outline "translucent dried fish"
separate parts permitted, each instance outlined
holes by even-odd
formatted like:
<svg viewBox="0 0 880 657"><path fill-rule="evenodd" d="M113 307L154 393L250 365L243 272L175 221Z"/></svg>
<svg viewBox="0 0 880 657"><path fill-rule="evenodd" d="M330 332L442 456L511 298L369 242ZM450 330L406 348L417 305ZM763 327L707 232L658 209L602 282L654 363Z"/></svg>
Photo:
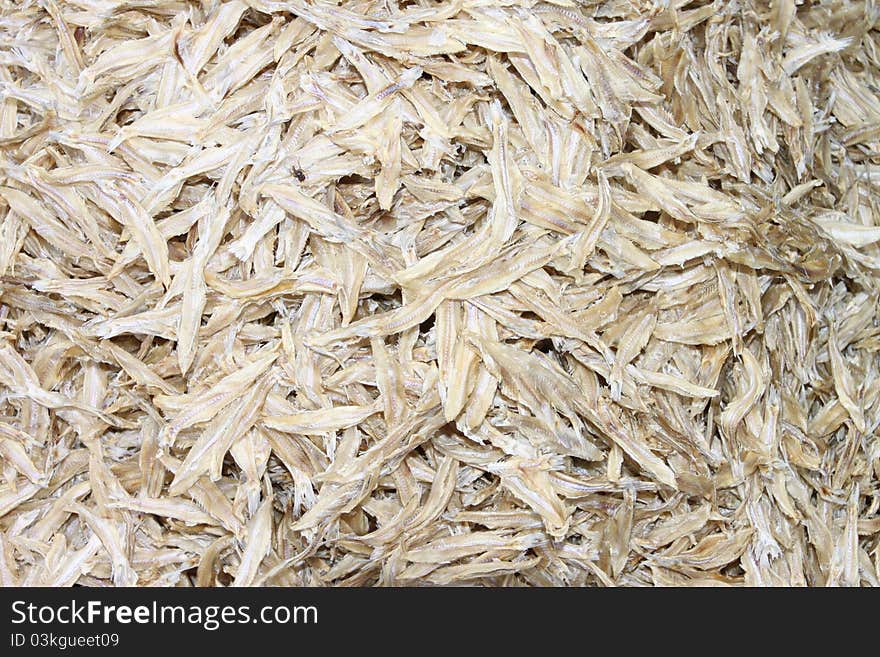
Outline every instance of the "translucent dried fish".
<svg viewBox="0 0 880 657"><path fill-rule="evenodd" d="M480 585L485 586L877 586L880 582L880 524L876 523L880 412L880 61L871 5L862 0L736 5L710 1L600 3L436 0L406 5L318 0L137 1L1 0L0 73L0 584L32 586Z"/></svg>

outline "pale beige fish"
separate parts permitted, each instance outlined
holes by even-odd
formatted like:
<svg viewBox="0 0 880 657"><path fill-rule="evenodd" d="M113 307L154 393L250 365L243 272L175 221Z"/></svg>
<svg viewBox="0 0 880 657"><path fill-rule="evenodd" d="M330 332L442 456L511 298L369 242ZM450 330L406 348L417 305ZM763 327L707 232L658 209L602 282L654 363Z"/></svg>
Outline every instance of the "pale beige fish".
<svg viewBox="0 0 880 657"><path fill-rule="evenodd" d="M209 260L219 246L230 213L227 208L216 208L199 222L199 238L191 258L184 266L184 279L177 339L178 362L181 374L185 375L195 357L196 343L206 300L206 286L204 278L204 270Z"/></svg>
<svg viewBox="0 0 880 657"><path fill-rule="evenodd" d="M711 508L708 504L704 504L694 511L671 517L655 527L643 538L637 539L640 544L646 547L655 549L668 544L683 536L694 533L706 525L711 515Z"/></svg>
<svg viewBox="0 0 880 657"><path fill-rule="evenodd" d="M618 267L634 268L645 271L652 271L660 269L660 265L629 239L621 235L615 229L607 229L600 236L598 246L616 262Z"/></svg>
<svg viewBox="0 0 880 657"><path fill-rule="evenodd" d="M360 485L356 480L336 485L331 484L323 486L316 502L291 527L295 532L318 527L335 517L345 509L353 506L361 497L358 493Z"/></svg>
<svg viewBox="0 0 880 657"><path fill-rule="evenodd" d="M341 132L354 129L362 125L382 112L393 106L396 92L411 87L422 73L421 68L416 67L403 71L397 80L377 92L366 97L350 110L347 116L334 125L334 131Z"/></svg>
<svg viewBox="0 0 880 657"><path fill-rule="evenodd" d="M813 221L826 233L834 239L858 248L870 245L880 241L880 227L863 225L849 222L835 213L828 213L814 218Z"/></svg>
<svg viewBox="0 0 880 657"><path fill-rule="evenodd" d="M796 185L782 197L781 201L787 205L794 205L801 199L809 194L814 189L823 185L823 181L817 180L812 180Z"/></svg>
<svg viewBox="0 0 880 657"><path fill-rule="evenodd" d="M579 340L592 347L605 355L606 359L611 360L610 351L600 338L592 331L589 322L580 317L559 310L558 304L554 303L546 294L538 294L530 287L517 282L512 284L509 289L512 295L530 310L546 321L548 325L545 331L552 335L560 335Z"/></svg>
<svg viewBox="0 0 880 657"><path fill-rule="evenodd" d="M395 97L391 101L388 111L379 118L378 126L381 130L382 139L376 152L376 157L381 165L381 169L375 180L376 195L380 208L387 210L391 208L393 199L400 185L401 167L401 141L402 121L400 117L402 108L400 99Z"/></svg>
<svg viewBox="0 0 880 657"><path fill-rule="evenodd" d="M359 423L380 410L377 405L371 406L339 406L323 409L278 416L265 416L262 421L268 427L287 433L318 434L341 430Z"/></svg>
<svg viewBox="0 0 880 657"><path fill-rule="evenodd" d="M80 517L98 538L111 559L113 578L115 586L132 586L136 585L138 578L136 571L131 567L124 543L118 527L113 520L102 518L80 503L72 503L69 508Z"/></svg>
<svg viewBox="0 0 880 657"><path fill-rule="evenodd" d="M332 254L332 263L331 270L336 272L339 280L338 289L339 302L343 317L343 324L348 324L353 320L358 310L358 305L365 281L368 267L368 260L359 253L353 253L349 249L328 241L328 249ZM351 218L353 214L342 198L337 194L335 198L337 208Z"/></svg>
<svg viewBox="0 0 880 657"><path fill-rule="evenodd" d="M172 395L180 393L174 386L166 381L142 361L109 340L104 340L99 347L107 350L108 356L114 360L130 377L141 385L151 386L167 395Z"/></svg>
<svg viewBox="0 0 880 657"><path fill-rule="evenodd" d="M865 432L867 428L866 420L861 406L857 400L857 387L848 368L840 349L836 327L833 321L829 323L828 349L834 385L840 403L848 412L856 428L861 432Z"/></svg>
<svg viewBox="0 0 880 657"><path fill-rule="evenodd" d="M570 511L552 489L547 472L523 462L509 461L503 464L499 463L491 468L501 476L502 485L515 496L524 502L543 518L546 531L558 540L568 533L570 525Z"/></svg>
<svg viewBox="0 0 880 657"><path fill-rule="evenodd" d="M157 516L161 518L172 518L193 525L214 525L216 522L213 517L202 511L196 505L181 498L160 498L126 497L118 501L110 503L109 507L129 510Z"/></svg>
<svg viewBox="0 0 880 657"><path fill-rule="evenodd" d="M108 150L113 151L123 142L134 137L149 137L154 139L178 141L188 143L197 141L200 131L207 127L207 121L194 118L205 109L201 102L191 101L160 108L148 113L120 129L108 145Z"/></svg>
<svg viewBox="0 0 880 657"><path fill-rule="evenodd" d="M625 369L636 381L642 381L649 385L674 392L687 397L715 397L720 394L717 390L693 383L679 376L663 372L652 371L630 365Z"/></svg>
<svg viewBox="0 0 880 657"><path fill-rule="evenodd" d="M232 586L239 587L251 585L257 575L260 565L270 552L273 526L273 501L272 497L267 497L261 504L259 508L248 523L246 535L244 541L244 548L238 568Z"/></svg>
<svg viewBox="0 0 880 657"><path fill-rule="evenodd" d="M18 216L14 210L10 209L6 213L3 221L0 225L0 276L7 275L10 271L15 260L17 254L23 246L28 230L28 225Z"/></svg>
<svg viewBox="0 0 880 657"><path fill-rule="evenodd" d="M536 532L531 534L516 536L511 536L503 531L477 531L436 540L428 544L406 550L403 555L406 560L416 563L447 563L476 554L481 554L486 552L509 551L518 552L532 548L547 542L546 535L542 532Z"/></svg>
<svg viewBox="0 0 880 657"><path fill-rule="evenodd" d="M643 468L649 472L660 482L674 489L678 488L675 475L666 463L652 452L643 439L632 435L621 423L618 417L604 404L600 404L595 412L605 434L618 445Z"/></svg>
<svg viewBox="0 0 880 657"><path fill-rule="evenodd" d="M444 292L445 297L451 299L466 299L489 294L505 289L512 283L532 271L539 269L549 262L566 246L567 242L549 243L531 245L523 249L510 249L496 258L489 264L473 272L461 275L458 280L453 280Z"/></svg>
<svg viewBox="0 0 880 657"><path fill-rule="evenodd" d="M6 484L0 487L0 518L14 510L21 504L34 496L42 490L43 486L28 482L13 488Z"/></svg>
<svg viewBox="0 0 880 657"><path fill-rule="evenodd" d="M227 550L234 539L230 536L223 536L212 542L202 554L197 568L196 579L198 586L205 587L209 587L214 585L214 572L216 564L223 552Z"/></svg>
<svg viewBox="0 0 880 657"><path fill-rule="evenodd" d="M177 433L191 426L208 421L233 402L249 386L270 367L277 357L277 353L269 353L263 354L238 370L231 373L221 379L208 389L186 395L168 396L156 396L156 402L159 408L173 416L165 430L166 440L173 441Z"/></svg>
<svg viewBox="0 0 880 657"><path fill-rule="evenodd" d="M0 421L0 435L3 439L18 443L28 448L32 448L38 445L39 443L35 438L24 432L12 425L2 421Z"/></svg>
<svg viewBox="0 0 880 657"><path fill-rule="evenodd" d="M15 176L23 184L27 184L56 207L64 222L78 230L99 253L101 257L111 261L116 260L116 253L107 245L107 238L95 214L75 188L66 186L66 182L90 181L103 179L137 181L138 177L116 166L88 165L69 167L47 171L40 167L29 165L24 168L24 177Z"/></svg>
<svg viewBox="0 0 880 657"><path fill-rule="evenodd" d="M619 340L611 372L611 395L613 400L619 400L625 368L644 348L650 339L658 318L655 313L648 311L630 322L626 330Z"/></svg>
<svg viewBox="0 0 880 657"><path fill-rule="evenodd" d="M623 133L623 127L628 121L628 109L624 101L619 94L624 89L614 81L615 71L610 70L612 65L608 57L593 39L589 39L584 46L579 46L574 50L574 54L581 69L588 82L596 105L600 110L604 119L612 125L619 138Z"/></svg>
<svg viewBox="0 0 880 657"><path fill-rule="evenodd" d="M91 492L91 484L89 480L85 480L73 484L51 502L45 509L38 520L29 528L28 535L38 541L48 541L51 537L71 515L70 504L80 500Z"/></svg>
<svg viewBox="0 0 880 657"><path fill-rule="evenodd" d="M529 510L513 510L509 511L464 511L457 514L455 519L465 522L472 522L491 529L502 529L506 528L519 530L536 529L543 526L540 516Z"/></svg>
<svg viewBox="0 0 880 657"><path fill-rule="evenodd" d="M156 226L160 234L166 241L170 238L185 233L203 217L215 207L214 198L210 195L206 195L203 199L185 209L157 221ZM138 254L138 244L132 240L127 243L117 261L116 267L119 268L130 263L136 259Z"/></svg>
<svg viewBox="0 0 880 657"><path fill-rule="evenodd" d="M380 273L390 273L393 264L382 248L373 243L373 237L369 231L362 228L291 186L284 186L273 184L267 184L261 190L288 212L308 223L316 232L326 239L349 245L368 259L371 265L377 268Z"/></svg>
<svg viewBox="0 0 880 657"><path fill-rule="evenodd" d="M848 47L852 41L850 37L838 38L824 32L819 32L814 39L801 37L797 39L796 45L787 51L782 65L787 75L791 75L817 57L830 53L838 52ZM796 40L790 37L790 41Z"/></svg>
<svg viewBox="0 0 880 657"><path fill-rule="evenodd" d="M687 262L694 259L701 258L714 253L718 253L722 247L720 243L712 241L692 241L680 245L674 246L652 254L652 259L661 266L677 265L682 266Z"/></svg>
<svg viewBox="0 0 880 657"><path fill-rule="evenodd" d="M537 416L541 417L543 440L551 440L556 450L587 460L601 460L602 452L586 435L578 414L592 416L593 412L584 399L580 388L563 374L559 367L549 360L538 355L525 353L499 342L483 341L476 345L486 366L500 381L509 394L517 398ZM571 430L560 424L557 413L561 413L572 426Z"/></svg>
<svg viewBox="0 0 880 657"><path fill-rule="evenodd" d="M188 452L185 459L175 473L174 479L169 486L169 493L173 495L180 494L194 484L216 462L221 462L223 457L236 441L242 437L258 420L269 390L275 381L273 375L270 374L251 384L247 390L239 392L240 398L217 415L205 428L198 439ZM212 474L217 474L212 468ZM218 474L214 479L220 479Z"/></svg>
<svg viewBox="0 0 880 657"><path fill-rule="evenodd" d="M719 417L719 422L729 436L733 436L736 429L748 412L758 401L764 392L766 385L763 371L759 362L749 349L744 349L741 353L743 378L739 379L742 383L736 397L727 404Z"/></svg>
<svg viewBox="0 0 880 657"><path fill-rule="evenodd" d="M542 158L546 160L547 142L546 132L541 122L541 111L527 85L514 76L509 70L498 58L491 56L488 60L488 71L494 80L499 90L504 96L532 149Z"/></svg>
<svg viewBox="0 0 880 657"><path fill-rule="evenodd" d="M718 99L718 107L720 114L721 131L724 136L724 142L731 164L737 177L742 181L747 183L750 179L753 161L752 152L748 145L748 138L740 124L735 119L731 105L723 96Z"/></svg>
<svg viewBox="0 0 880 657"><path fill-rule="evenodd" d="M308 343L313 346L320 347L336 342L358 337L376 337L395 334L417 325L429 318L444 297L444 289L437 289L424 296L390 311L355 321L350 325L308 337Z"/></svg>
<svg viewBox="0 0 880 657"><path fill-rule="evenodd" d="M371 349L375 362L376 381L382 401L384 419L387 427L392 427L409 411L405 395L404 386L401 369L397 360L393 358L386 347L383 339L374 337L371 341Z"/></svg>
<svg viewBox="0 0 880 657"><path fill-rule="evenodd" d="M142 256L158 281L168 288L171 281L168 248L167 244L160 234L152 217L138 201L125 189L112 183L95 186L98 191L96 198L100 200L104 209L111 213L115 220L122 223L131 233L141 252Z"/></svg>
<svg viewBox="0 0 880 657"><path fill-rule="evenodd" d="M96 60L80 73L78 86L82 91L95 81L113 74L118 76L145 71L156 65L157 60L163 59L168 50L172 33L168 31L141 39L125 40L118 41L102 52ZM143 55L149 53L148 57Z"/></svg>
<svg viewBox="0 0 880 657"><path fill-rule="evenodd" d="M496 576L513 573L533 568L541 561L541 557L534 558L517 561L507 561L496 559L481 563L468 563L460 565L453 565L440 568L427 575L426 579L434 584L442 586L461 581L467 581L487 576ZM400 576L405 579L405 572Z"/></svg>
<svg viewBox="0 0 880 657"><path fill-rule="evenodd" d="M463 409L472 390L469 382L474 381L473 371L478 365L477 354L468 342L465 336L465 332L476 332L480 331L478 309L468 304L464 309L464 320L452 351L445 383L446 397L444 401L444 416L449 421L453 421Z"/></svg>
<svg viewBox="0 0 880 657"><path fill-rule="evenodd" d="M644 194L660 208L676 219L687 222L696 222L696 217L679 195L670 186L665 184L662 178L648 173L630 163L623 163L621 168L626 177L639 192Z"/></svg>
<svg viewBox="0 0 880 657"><path fill-rule="evenodd" d="M848 410L840 403L838 399L832 399L827 403L814 415L810 419L808 430L809 434L821 437L827 436L837 430L849 416Z"/></svg>
<svg viewBox="0 0 880 657"><path fill-rule="evenodd" d="M249 224L243 235L229 245L229 251L240 260L244 261L251 257L259 242L264 238L267 233L284 220L286 214L277 204L270 200L263 203L255 222Z"/></svg>
<svg viewBox="0 0 880 657"><path fill-rule="evenodd" d="M519 204L523 219L535 225L568 235L581 231L591 221L593 214L589 205L584 199L531 173L522 185L523 189Z"/></svg>
<svg viewBox="0 0 880 657"><path fill-rule="evenodd" d="M199 28L189 35L184 45L180 47L182 60L191 74L198 75L227 37L235 30L242 16L247 11L247 4L238 0L233 0L219 5Z"/></svg>
<svg viewBox="0 0 880 657"><path fill-rule="evenodd" d="M219 169L231 163L234 159L248 144L246 138L242 138L223 145L205 148L200 145L192 147L185 163L171 169L154 184L148 194L144 194L137 205L141 207L145 214L153 216L164 209L177 198L184 182L191 177Z"/></svg>
<svg viewBox="0 0 880 657"><path fill-rule="evenodd" d="M238 440L233 443L229 453L244 475L242 485L238 492L246 498L247 513L251 514L255 512L260 500L261 490L261 482L266 470L271 452L271 447L264 432L252 428ZM216 450L209 474L211 478L221 479L225 455L221 455Z"/></svg>
<svg viewBox="0 0 880 657"><path fill-rule="evenodd" d="M659 166L664 163L679 157L694 149L702 133L696 132L684 139L671 145L648 149L644 149L611 157L601 165L603 173L609 176L625 174L623 163L630 163L641 170L646 171Z"/></svg>
<svg viewBox="0 0 880 657"><path fill-rule="evenodd" d="M750 528L746 528L736 531L721 533L713 533L700 540L698 544L692 548L669 556L655 557L656 563L674 565L678 567L686 566L705 571L710 571L732 562L740 557L748 544L754 531Z"/></svg>
<svg viewBox="0 0 880 657"><path fill-rule="evenodd" d="M33 370L20 354L8 345L3 345L0 349L0 379L10 391L20 396L25 397L48 409L63 409L68 408L77 410L100 419L109 425L117 427L129 427L130 423L107 413L87 403L81 402L75 399L71 399L60 393L45 390L40 384Z"/></svg>
<svg viewBox="0 0 880 657"><path fill-rule="evenodd" d="M20 220L27 222L36 233L63 253L91 259L94 255L86 244L82 242L65 226L44 207L38 201L19 190L8 187L0 187L0 195L8 204Z"/></svg>
<svg viewBox="0 0 880 657"><path fill-rule="evenodd" d="M598 174L598 203L595 213L588 226L579 236L572 247L572 267L577 269L582 270L595 249L604 230L611 216L612 208L611 190L605 172L600 170Z"/></svg>
<svg viewBox="0 0 880 657"><path fill-rule="evenodd" d="M429 491L424 503L410 522L408 529L415 531L427 525L440 516L447 505L455 489L459 467L458 461L450 457L444 457L436 471Z"/></svg>
<svg viewBox="0 0 880 657"><path fill-rule="evenodd" d="M508 154L508 122L501 109L500 103L494 102L490 108L490 118L493 136L493 147L487 158L491 167L495 195L495 199L492 209L492 228L491 239L497 244L504 244L509 240L518 223L516 212L522 185L520 172Z"/></svg>
<svg viewBox="0 0 880 657"><path fill-rule="evenodd" d="M40 586L55 587L69 587L75 585L82 575L88 571L88 564L100 550L102 546L101 541L96 535L92 535L86 544L78 550L72 550L66 545L59 544L60 553L56 561L50 565L48 557L44 579L40 582ZM63 537L63 533L56 536Z"/></svg>
<svg viewBox="0 0 880 657"><path fill-rule="evenodd" d="M151 335L170 340L176 338L176 330L180 315L180 307L178 306L150 309L134 315L110 317L97 322L90 327L90 331L94 336L106 340L125 334L146 335Z"/></svg>
<svg viewBox="0 0 880 657"><path fill-rule="evenodd" d="M230 501L227 497L208 476L202 476L188 489L188 494L201 510L217 520L220 525L226 529L237 538L241 539L245 526L239 514L233 507ZM176 474L180 468L181 462L167 455L160 455L160 460L164 468L171 472Z"/></svg>
<svg viewBox="0 0 880 657"><path fill-rule="evenodd" d="M473 429L479 426L486 418L493 404L498 385L498 379L482 364L477 366L477 373L475 382L464 411L464 423L468 428Z"/></svg>
<svg viewBox="0 0 880 657"><path fill-rule="evenodd" d="M49 474L44 472L40 472L32 461L22 443L17 440L6 438L0 438L0 456L4 462L10 465L21 474L34 484L45 486L48 482L49 478Z"/></svg>
<svg viewBox="0 0 880 657"><path fill-rule="evenodd" d="M684 344L697 345L716 345L730 338L730 329L723 314L719 313L706 317L658 323L654 330L654 335L660 339Z"/></svg>
<svg viewBox="0 0 880 657"><path fill-rule="evenodd" d="M207 72L201 82L208 93L215 97L223 97L237 90L248 83L273 61L273 53L271 48L260 48L259 45L274 39L280 31L282 20L276 16L273 20L251 31L241 38L234 41L230 47L224 49L217 58L215 65Z"/></svg>
<svg viewBox="0 0 880 657"><path fill-rule="evenodd" d="M440 376L440 397L446 404L450 374L453 363L457 341L462 329L462 307L460 303L453 301L443 300L437 307L434 313L435 337L435 348L437 365Z"/></svg>

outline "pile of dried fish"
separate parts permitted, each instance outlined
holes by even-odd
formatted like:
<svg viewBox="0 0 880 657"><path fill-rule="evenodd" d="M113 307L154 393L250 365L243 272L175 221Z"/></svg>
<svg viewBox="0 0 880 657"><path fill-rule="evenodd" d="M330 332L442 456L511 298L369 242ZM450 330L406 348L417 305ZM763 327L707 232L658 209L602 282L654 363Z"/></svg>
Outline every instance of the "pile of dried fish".
<svg viewBox="0 0 880 657"><path fill-rule="evenodd" d="M810 585L880 585L880 6L871 0L406 0L227 0L0 0L0 584L11 585Z"/></svg>

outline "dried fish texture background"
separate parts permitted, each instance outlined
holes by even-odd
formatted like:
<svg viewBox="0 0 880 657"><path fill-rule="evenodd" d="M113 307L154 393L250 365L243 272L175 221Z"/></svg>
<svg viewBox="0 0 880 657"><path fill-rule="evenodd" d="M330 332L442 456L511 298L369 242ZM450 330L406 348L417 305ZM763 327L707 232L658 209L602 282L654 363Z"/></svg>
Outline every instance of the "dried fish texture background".
<svg viewBox="0 0 880 657"><path fill-rule="evenodd" d="M421 0L402 2L292 0L0 0L0 584L93 586L410 585L569 586L744 585L880 585L880 300L880 6L873 1Z"/></svg>

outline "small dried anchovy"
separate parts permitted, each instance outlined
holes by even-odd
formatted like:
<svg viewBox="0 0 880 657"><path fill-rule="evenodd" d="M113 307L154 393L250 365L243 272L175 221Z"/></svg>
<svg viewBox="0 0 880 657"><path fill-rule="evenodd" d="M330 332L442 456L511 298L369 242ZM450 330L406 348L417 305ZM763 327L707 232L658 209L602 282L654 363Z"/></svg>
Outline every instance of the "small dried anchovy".
<svg viewBox="0 0 880 657"><path fill-rule="evenodd" d="M0 585L88 586L415 585L559 586L734 585L877 586L880 579L880 26L875 3L864 0L623 1L427 0L416 3L310 0L0 0Z"/></svg>

